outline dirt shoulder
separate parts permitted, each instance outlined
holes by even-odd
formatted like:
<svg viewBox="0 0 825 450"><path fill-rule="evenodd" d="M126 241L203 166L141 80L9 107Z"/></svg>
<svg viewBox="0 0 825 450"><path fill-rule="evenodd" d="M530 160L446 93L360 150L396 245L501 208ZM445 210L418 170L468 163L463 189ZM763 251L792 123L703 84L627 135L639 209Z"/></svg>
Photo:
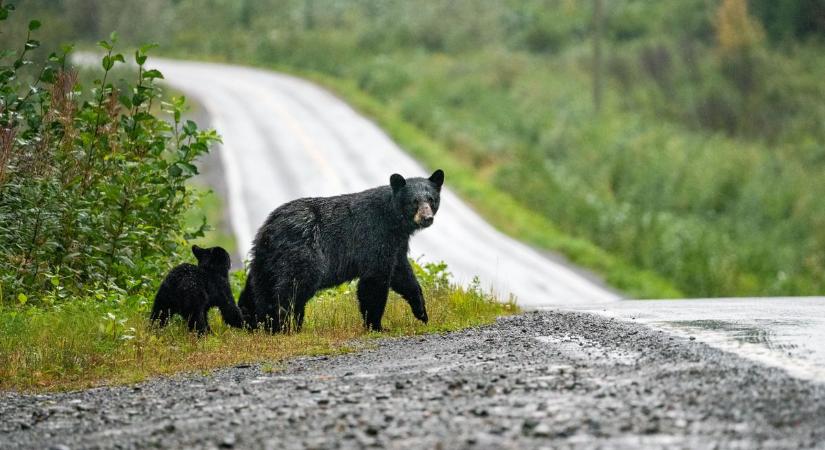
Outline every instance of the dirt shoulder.
<svg viewBox="0 0 825 450"><path fill-rule="evenodd" d="M493 325L449 334L379 340L374 347L347 356L296 359L282 368L261 366L227 368L210 375L160 379L129 387L105 388L64 394L34 395L5 394L0 397L0 448L46 448L55 444L75 448L193 447L198 448L359 448L373 446L392 448L565 448L662 448L812 448L825 442L825 386L792 378L780 370L764 367L698 343L641 326L586 314L546 311L504 318Z"/></svg>

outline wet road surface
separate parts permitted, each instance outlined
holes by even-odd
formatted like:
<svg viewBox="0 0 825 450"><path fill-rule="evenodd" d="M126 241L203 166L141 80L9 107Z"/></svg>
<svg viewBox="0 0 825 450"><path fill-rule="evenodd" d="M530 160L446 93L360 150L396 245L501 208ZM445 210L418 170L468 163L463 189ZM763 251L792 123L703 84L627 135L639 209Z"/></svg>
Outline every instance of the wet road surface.
<svg viewBox="0 0 825 450"><path fill-rule="evenodd" d="M691 337L723 350L732 352L761 363L785 369L794 376L825 382L825 297L794 297L790 298L749 298L670 300L628 300L607 305L595 305L570 308L580 311L591 312L614 318L644 324L682 336Z"/></svg>

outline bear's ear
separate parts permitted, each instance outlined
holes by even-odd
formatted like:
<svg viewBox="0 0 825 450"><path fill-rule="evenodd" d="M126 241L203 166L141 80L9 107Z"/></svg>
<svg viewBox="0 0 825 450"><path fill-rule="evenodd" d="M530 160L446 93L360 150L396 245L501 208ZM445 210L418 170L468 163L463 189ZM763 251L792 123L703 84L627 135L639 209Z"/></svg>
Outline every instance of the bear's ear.
<svg viewBox="0 0 825 450"><path fill-rule="evenodd" d="M404 177L398 174L392 174L390 178L390 184L394 192L396 192L402 188L406 185L406 181Z"/></svg>
<svg viewBox="0 0 825 450"><path fill-rule="evenodd" d="M441 186L443 185L444 179L444 174L443 170L439 169L438 168L429 178L429 180L436 185L436 187L440 190Z"/></svg>
<svg viewBox="0 0 825 450"><path fill-rule="evenodd" d="M207 251L197 245L193 245L191 249L195 257L200 261L202 257L206 255Z"/></svg>

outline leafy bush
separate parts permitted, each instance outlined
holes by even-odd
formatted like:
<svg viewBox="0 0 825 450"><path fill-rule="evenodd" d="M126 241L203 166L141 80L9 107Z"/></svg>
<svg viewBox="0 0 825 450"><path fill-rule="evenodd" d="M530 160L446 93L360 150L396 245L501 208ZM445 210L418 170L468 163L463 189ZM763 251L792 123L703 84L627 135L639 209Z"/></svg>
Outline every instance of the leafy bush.
<svg viewBox="0 0 825 450"><path fill-rule="evenodd" d="M183 98L161 103L161 91L156 82L163 74L146 66L148 46L140 47L133 56L137 67L134 83L120 88L110 79L114 65L125 63L125 57L114 50L116 35L98 45L106 52L102 60L102 76L87 90L78 83L78 72L68 64L69 46L36 63L31 57L41 44L32 35L41 26L39 21L30 21L22 50L0 49L0 202L0 301L51 303L74 294L109 291L136 292L167 270L170 258L188 236L181 231L184 212L191 206L194 198L184 182L198 172L193 163L218 138L214 131L199 131L195 123L180 119L185 106ZM172 116L171 124L157 116L159 106ZM13 7L0 5L4 21Z"/></svg>

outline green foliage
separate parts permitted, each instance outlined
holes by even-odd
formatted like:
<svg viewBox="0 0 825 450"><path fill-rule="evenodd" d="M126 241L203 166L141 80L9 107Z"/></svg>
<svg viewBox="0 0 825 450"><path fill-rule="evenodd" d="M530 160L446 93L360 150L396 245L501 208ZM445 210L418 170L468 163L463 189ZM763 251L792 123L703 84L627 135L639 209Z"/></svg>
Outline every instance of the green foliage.
<svg viewBox="0 0 825 450"><path fill-rule="evenodd" d="M332 86L329 75L345 80L339 92L356 103L365 93L378 100L366 109L406 147L431 166L456 162L449 182L499 227L535 244L564 251L571 259L593 268L635 296L679 292L693 296L794 294L819 294L825 287L825 204L816 198L825 186L825 105L822 2L817 0L770 1L614 0L605 3L606 90L602 113L594 116L590 99L592 3L572 0L506 0L495 2L432 0L314 0L215 1L206 9L194 1L148 0L144 11L128 10L101 0L87 17L100 17L95 26L80 26L81 17L70 16L72 29L101 29L128 22L143 25L120 28L128 40L164 39L168 52L314 72ZM676 285L676 291L656 277L641 276L652 270ZM417 130L399 124L400 117ZM25 34L27 21L16 28Z"/></svg>
<svg viewBox="0 0 825 450"><path fill-rule="evenodd" d="M0 282L3 286L3 302L16 298L22 303L54 304L79 294L109 290L130 293L155 285L158 273L163 273L187 235L181 231L183 214L192 204L194 198L184 182L198 172L193 163L218 138L214 131L200 131L192 121L182 122L181 115L186 105L181 97L161 106L173 118L170 124L155 114L162 93L156 82L163 74L146 67L148 46L140 47L133 56L137 67L134 83L117 88L110 78L114 66L126 62L123 54L115 52L116 34L98 44L105 52L101 62L102 74L87 91L78 82L77 71L68 66L69 46L39 62L30 57L41 44L31 36L41 22L32 20L20 51L4 52L0 65L0 264Z"/></svg>
<svg viewBox="0 0 825 450"><path fill-rule="evenodd" d="M770 39L777 42L788 41L797 38L807 38L817 36L821 38L825 31L825 3L819 0L785 0L781 1L765 0L752 0L748 3L755 15L764 25Z"/></svg>
<svg viewBox="0 0 825 450"><path fill-rule="evenodd" d="M226 211L219 195L193 182L188 185L193 192L195 203L184 215L184 230L202 230L202 235L188 239L188 243L206 247L221 246L232 255L236 254L237 245L233 234L229 232L230 226L227 222Z"/></svg>

